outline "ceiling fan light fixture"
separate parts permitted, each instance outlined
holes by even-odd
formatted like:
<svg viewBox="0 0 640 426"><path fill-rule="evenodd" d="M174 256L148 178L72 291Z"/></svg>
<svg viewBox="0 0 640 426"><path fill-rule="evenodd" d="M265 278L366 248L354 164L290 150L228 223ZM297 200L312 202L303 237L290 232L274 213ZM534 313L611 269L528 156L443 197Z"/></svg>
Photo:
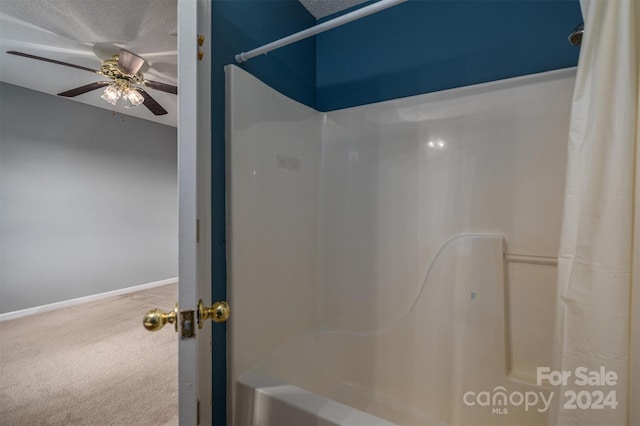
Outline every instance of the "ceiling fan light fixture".
<svg viewBox="0 0 640 426"><path fill-rule="evenodd" d="M119 53L110 58L103 61L99 70L89 68L57 60L17 51L7 51L6 53L26 58L57 64L90 72L111 80L103 80L88 84L58 93L58 95L68 98L73 98L98 89L105 88L101 98L115 107L118 101L122 96L124 107L133 108L143 104L154 116L165 115L169 113L151 95L141 88L137 88L133 85L145 86L156 90L175 95L178 95L178 87L170 84L145 79L143 74L140 70L144 63L144 59L122 48Z"/></svg>
<svg viewBox="0 0 640 426"><path fill-rule="evenodd" d="M106 87L101 97L103 99L113 105L115 105L122 94L122 89L117 84L113 83Z"/></svg>
<svg viewBox="0 0 640 426"><path fill-rule="evenodd" d="M126 108L135 108L139 106L144 102L144 97L136 89L132 88L128 88L124 91L123 98L123 103Z"/></svg>

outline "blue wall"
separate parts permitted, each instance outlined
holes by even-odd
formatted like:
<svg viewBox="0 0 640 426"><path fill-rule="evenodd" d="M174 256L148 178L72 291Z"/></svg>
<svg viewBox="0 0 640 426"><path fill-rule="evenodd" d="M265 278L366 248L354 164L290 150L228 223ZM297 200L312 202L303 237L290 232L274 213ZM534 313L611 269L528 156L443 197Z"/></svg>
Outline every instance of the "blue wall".
<svg viewBox="0 0 640 426"><path fill-rule="evenodd" d="M410 0L405 3L321 34L316 37L317 89L316 109L326 111L490 81L569 67L577 65L579 49L567 42L567 35L582 21L579 0Z"/></svg>
<svg viewBox="0 0 640 426"><path fill-rule="evenodd" d="M215 88L224 83L223 65L235 63L234 54L249 50L307 28L316 24L315 18L296 0L214 0L212 6L213 21L212 26L213 82ZM264 55L258 56L239 66L275 89L300 102L311 106L315 105L316 73L316 55L315 38L310 38Z"/></svg>

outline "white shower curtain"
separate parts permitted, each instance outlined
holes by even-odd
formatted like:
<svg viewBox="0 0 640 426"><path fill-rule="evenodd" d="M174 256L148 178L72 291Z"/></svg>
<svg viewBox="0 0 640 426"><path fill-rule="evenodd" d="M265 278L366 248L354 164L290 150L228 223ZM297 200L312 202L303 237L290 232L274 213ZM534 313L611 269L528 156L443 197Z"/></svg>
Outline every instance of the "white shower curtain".
<svg viewBox="0 0 640 426"><path fill-rule="evenodd" d="M640 425L640 145L638 141L640 130L639 62L640 58L640 0L581 0L585 27L579 62L571 116L565 201L558 267L558 295L553 369L572 372L565 385L554 387L554 403L550 416L550 424L565 425ZM597 372L602 366L608 371L614 371L618 377L616 386L576 384L576 368L583 367ZM616 408L595 409L591 404L599 398L598 390L608 396L609 391L614 391L618 404ZM578 401L571 403L572 395L585 390Z"/></svg>

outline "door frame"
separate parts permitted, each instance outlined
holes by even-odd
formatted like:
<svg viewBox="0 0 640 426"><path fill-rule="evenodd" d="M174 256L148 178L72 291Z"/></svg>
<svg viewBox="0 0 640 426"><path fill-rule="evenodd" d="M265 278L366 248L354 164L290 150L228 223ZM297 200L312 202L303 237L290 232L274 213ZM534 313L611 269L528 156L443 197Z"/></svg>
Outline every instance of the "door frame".
<svg viewBox="0 0 640 426"><path fill-rule="evenodd" d="M178 244L179 248L178 271L178 299L180 311L191 310L197 313L197 301L201 299L210 306L211 282L211 244L210 207L211 165L210 159L211 125L211 66L210 49L198 46L198 34L205 35L205 42L210 43L211 11L210 0L178 0L177 9L178 37L178 128ZM178 355L179 425L211 424L211 324L206 324L200 330L195 327L197 337L178 340ZM198 54L201 49L204 53L201 61Z"/></svg>
<svg viewBox="0 0 640 426"><path fill-rule="evenodd" d="M204 54L198 61L197 68L197 118L198 122L197 129L197 228L198 239L197 248L198 265L197 278L199 284L199 296L208 307L214 302L211 298L212 280L211 243L212 239L211 222L211 98L211 0L197 0L197 34L204 37L203 44L196 49ZM201 425L212 425L212 322L208 320L200 331L198 347L198 371L199 419Z"/></svg>

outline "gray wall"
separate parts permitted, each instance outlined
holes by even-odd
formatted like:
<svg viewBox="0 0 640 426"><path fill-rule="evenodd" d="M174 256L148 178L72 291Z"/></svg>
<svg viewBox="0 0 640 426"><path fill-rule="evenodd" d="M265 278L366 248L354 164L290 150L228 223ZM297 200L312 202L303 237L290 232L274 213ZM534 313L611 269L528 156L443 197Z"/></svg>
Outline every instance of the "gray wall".
<svg viewBox="0 0 640 426"><path fill-rule="evenodd" d="M175 128L131 117L127 117L80 103L2 83L0 87L0 313L8 312L147 283L177 276L177 136Z"/></svg>

